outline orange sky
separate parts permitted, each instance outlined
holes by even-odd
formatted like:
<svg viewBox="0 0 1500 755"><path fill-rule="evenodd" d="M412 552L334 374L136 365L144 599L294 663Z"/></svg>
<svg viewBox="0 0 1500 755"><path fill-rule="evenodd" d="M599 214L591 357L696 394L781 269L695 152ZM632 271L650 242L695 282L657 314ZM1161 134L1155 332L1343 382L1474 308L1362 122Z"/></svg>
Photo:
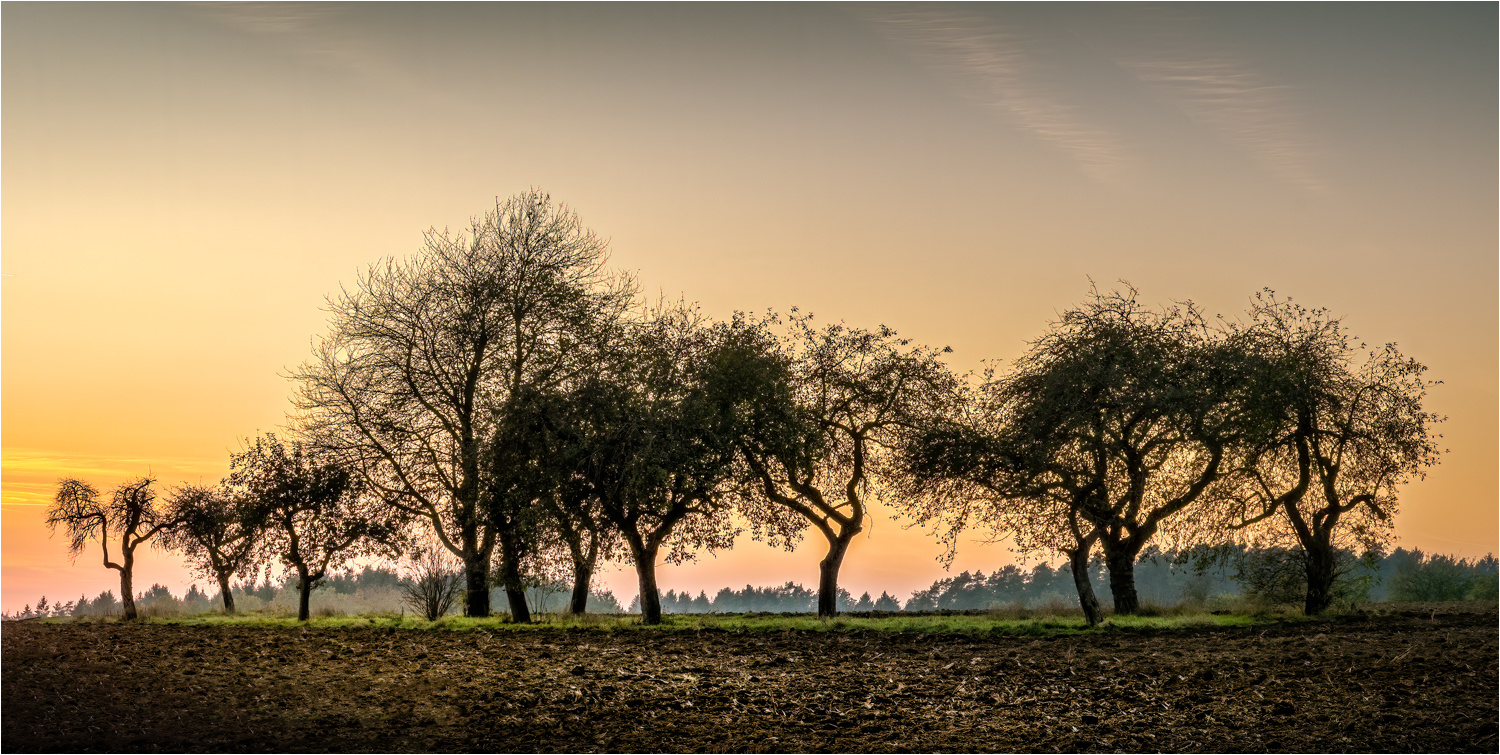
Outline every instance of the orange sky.
<svg viewBox="0 0 1500 755"><path fill-rule="evenodd" d="M1095 281L1130 280L1151 302L1191 297L1209 312L1236 313L1261 286L1340 315L1369 342L1395 341L1444 383L1430 394L1449 451L1427 479L1404 491L1399 544L1473 557L1497 550L1496 6L926 6L12 5L0 6L0 194L0 391L0 608L118 587L92 554L73 566L40 522L57 477L78 474L105 488L149 470L167 483L219 479L238 438L282 424L291 387L282 377L326 325L321 300L372 260L415 251L427 226L458 226L499 197L536 185L571 205L612 244L614 265L639 272L647 291L683 292L713 314L792 307L953 347L955 368L1012 358ZM907 595L943 574L930 536L881 518L845 562L848 589ZM664 589L815 581L816 546L785 555L749 542L731 553L662 571ZM172 557L151 556L135 579L184 589L189 578ZM1002 546L967 546L955 568L990 569L1012 558ZM617 569L605 582L628 601L634 577Z"/></svg>

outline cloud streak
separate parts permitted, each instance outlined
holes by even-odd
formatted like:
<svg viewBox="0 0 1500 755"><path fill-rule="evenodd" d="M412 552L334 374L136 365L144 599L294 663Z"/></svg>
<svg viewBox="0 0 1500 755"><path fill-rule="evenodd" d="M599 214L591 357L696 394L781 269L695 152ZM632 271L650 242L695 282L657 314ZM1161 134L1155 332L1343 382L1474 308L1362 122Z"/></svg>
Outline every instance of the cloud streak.
<svg viewBox="0 0 1500 755"><path fill-rule="evenodd" d="M1023 19L1005 20L963 7L923 6L877 6L864 12L880 33L921 65L939 75L961 95L1056 148L1086 174L1102 183L1114 183L1140 161L1139 145L1131 140L1130 115L1100 93L1109 85L1111 94L1153 100L1178 112L1217 141L1251 158L1269 173L1306 191L1321 192L1325 187L1314 170L1315 146L1302 127L1294 91L1264 74L1254 60L1217 35L1202 21L1176 11L1131 7L1104 13L1093 10L1070 17L1061 11L1051 14L1056 29ZM1109 80L1099 74L1107 70L1122 72L1139 84L1138 90L1120 89L1123 80Z"/></svg>
<svg viewBox="0 0 1500 755"><path fill-rule="evenodd" d="M1196 19L1171 12L1158 14L1148 12L1136 20L1136 27L1146 27L1146 32L1125 45L1104 43L1114 49L1113 61L1147 87L1177 107L1190 120L1256 161L1271 173L1296 186L1312 192L1322 192L1325 187L1313 167L1315 148L1300 122L1292 88L1263 75L1249 57L1220 40L1214 40Z"/></svg>
<svg viewBox="0 0 1500 755"><path fill-rule="evenodd" d="M957 91L977 105L998 114L1068 156L1086 174L1102 183L1116 180L1131 159L1122 141L1113 131L1085 117L1080 106L1063 98L1060 89L1049 85L1050 71L1038 48L1048 40L993 19L950 8L878 6L867 13L881 33L922 64L948 79Z"/></svg>
<svg viewBox="0 0 1500 755"><path fill-rule="evenodd" d="M6 447L0 454L0 469L4 479L3 490L0 494L0 506L48 506L56 490L57 480L62 477L75 477L85 479L106 491L122 480L148 474L158 479L172 480L187 479L203 479L215 482L227 469L227 460L170 457L148 458L91 454L63 453Z"/></svg>
<svg viewBox="0 0 1500 755"><path fill-rule="evenodd" d="M359 34L354 19L344 10L349 6L314 3L255 2L245 3L227 2L199 4L192 6L198 15L214 23L254 35L277 40L309 63L352 73L386 83L416 84L414 77L393 64L391 55L367 35Z"/></svg>

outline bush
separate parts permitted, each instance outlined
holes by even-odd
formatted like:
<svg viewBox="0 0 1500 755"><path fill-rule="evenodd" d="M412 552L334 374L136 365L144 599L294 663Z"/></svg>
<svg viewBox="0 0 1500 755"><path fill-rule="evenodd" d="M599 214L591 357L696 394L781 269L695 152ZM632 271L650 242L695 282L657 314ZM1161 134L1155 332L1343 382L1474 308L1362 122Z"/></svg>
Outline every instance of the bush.
<svg viewBox="0 0 1500 755"><path fill-rule="evenodd" d="M1272 605L1297 604L1305 600L1307 589L1305 570L1300 550L1284 548L1267 548L1246 551L1238 560L1236 572L1233 577L1240 585L1245 597L1253 602Z"/></svg>
<svg viewBox="0 0 1500 755"><path fill-rule="evenodd" d="M1479 574L1474 576L1470 583L1469 589L1465 596L1464 600L1483 601L1495 601L1500 598L1500 578L1495 574Z"/></svg>
<svg viewBox="0 0 1500 755"><path fill-rule="evenodd" d="M1399 564L1390 584L1390 600L1412 602L1465 600L1470 594L1477 582L1474 565L1467 561L1444 555L1425 556L1419 551L1413 551L1413 557ZM1492 587L1489 594L1495 594Z"/></svg>
<svg viewBox="0 0 1500 755"><path fill-rule="evenodd" d="M434 621L450 612L457 602L462 590L462 575L450 556L446 552L434 547L419 549L414 555L408 576L400 585L403 603L426 617L428 621Z"/></svg>

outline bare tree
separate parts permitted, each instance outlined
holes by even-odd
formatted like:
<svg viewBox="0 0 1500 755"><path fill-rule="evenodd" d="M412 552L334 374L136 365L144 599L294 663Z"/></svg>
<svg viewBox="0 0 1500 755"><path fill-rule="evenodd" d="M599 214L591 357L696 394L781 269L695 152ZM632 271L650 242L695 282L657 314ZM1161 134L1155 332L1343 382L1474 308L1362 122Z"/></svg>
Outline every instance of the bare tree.
<svg viewBox="0 0 1500 755"><path fill-rule="evenodd" d="M74 478L61 478L53 503L48 509L46 523L54 534L59 524L64 527L69 539L69 551L74 559L81 554L90 540L98 539L101 547L104 566L119 572L120 576L124 619L131 620L137 618L132 582L136 549L144 542L172 526L174 521L158 509L153 487L155 480L149 477L142 477L119 484L107 503L100 503L96 489L88 483ZM111 536L118 538L121 558L119 562L111 560L108 543Z"/></svg>
<svg viewBox="0 0 1500 755"><path fill-rule="evenodd" d="M463 581L461 563L455 564L444 548L437 547L421 547L412 555L407 577L399 584L403 602L425 616L428 621L435 621L449 612L462 593Z"/></svg>
<svg viewBox="0 0 1500 755"><path fill-rule="evenodd" d="M271 433L250 442L245 450L231 457L231 473L228 482L234 494L243 497L269 524L263 546L264 556L276 558L297 574L299 593L298 621L307 621L310 616L310 593L328 574L357 556L369 553L395 554L394 540L405 523L387 516L345 467L319 457L299 444L286 445Z"/></svg>
<svg viewBox="0 0 1500 755"><path fill-rule="evenodd" d="M237 575L242 577L255 571L258 566L259 547L267 524L261 510L246 500L236 498L220 487L213 488L195 485L183 485L173 491L168 500L168 517L175 524L161 534L163 546L183 554L194 572L217 581L226 613L235 613L235 606L230 580Z"/></svg>
<svg viewBox="0 0 1500 755"><path fill-rule="evenodd" d="M957 380L940 359L941 350L917 346L885 326L873 331L836 324L815 328L810 317L793 313L788 324L790 332L779 345L769 339L775 319L756 323L741 315L738 323L752 349L740 351L761 362L759 368L743 369L737 386L758 386L751 429L736 438L753 484L770 504L796 514L790 519L751 504L750 518L774 541L790 542L811 524L827 541L827 552L819 567L818 614L827 618L837 614L838 574L852 540L864 529L871 494L880 492L886 452L940 421L957 392Z"/></svg>
<svg viewBox="0 0 1500 755"><path fill-rule="evenodd" d="M1266 291L1258 294L1246 321L1235 332L1258 367L1251 403L1258 419L1265 423L1259 442L1247 446L1237 494L1228 496L1240 528L1264 523L1273 537L1289 535L1302 552L1307 584L1305 612L1312 616L1330 605L1339 571L1339 549L1376 549L1388 541L1397 508L1398 487L1424 475L1426 468L1438 462L1440 452L1434 427L1442 418L1423 409L1422 403L1430 383L1422 377L1428 368L1400 353L1394 344L1366 351L1327 310L1309 310Z"/></svg>
<svg viewBox="0 0 1500 755"><path fill-rule="evenodd" d="M498 203L493 211L473 220L467 234L429 231L423 251L409 260L390 259L364 273L355 287L330 300L332 319L329 334L315 346L313 359L292 376L299 382L297 426L318 444L351 465L391 509L425 518L441 543L465 563L468 615L489 615L489 564L498 541L520 551L525 541L506 532L536 502L497 495L482 502L487 486L484 452L497 426L523 389L553 386L588 367L586 344L606 338L634 294L633 280L606 272L607 243L585 228L575 213L534 189ZM513 615L525 615L524 595L516 588L517 551L501 561Z"/></svg>

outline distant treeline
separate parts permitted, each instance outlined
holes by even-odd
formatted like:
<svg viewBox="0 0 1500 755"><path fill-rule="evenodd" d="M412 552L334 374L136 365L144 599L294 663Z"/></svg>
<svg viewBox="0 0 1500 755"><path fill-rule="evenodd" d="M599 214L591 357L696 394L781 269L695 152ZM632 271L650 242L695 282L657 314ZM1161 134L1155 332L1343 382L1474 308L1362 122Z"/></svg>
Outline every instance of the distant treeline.
<svg viewBox="0 0 1500 755"><path fill-rule="evenodd" d="M1296 604L1305 592L1299 553L1290 549L1197 549L1164 552L1151 547L1135 567L1138 590L1145 602L1160 606L1251 600L1266 604ZM1493 554L1474 560L1399 548L1387 555L1345 556L1346 602L1496 600L1500 595L1500 565ZM856 597L840 588L837 607L841 611L890 611L977 610L1015 606L1073 608L1073 581L1068 565L1037 564L1028 568L1009 565L988 573L966 571L913 593L903 604L888 593ZM816 611L817 592L792 581L780 586L723 588L713 595L668 590L660 597L664 613L810 613ZM369 566L331 576L313 594L316 615L405 612L399 591L403 579L393 570ZM218 611L223 602L217 592L206 593L193 584L181 598L157 583L134 597L139 610L146 616L176 616ZM298 597L295 576L277 582L268 575L232 587L241 609L295 613ZM93 599L51 602L44 596L7 619L49 616L118 616L122 605L113 591L104 591ZM561 583L528 587L527 598L535 612L565 611L568 585ZM589 605L595 613L640 613L639 596L623 609L610 591L592 592ZM1100 558L1091 560L1090 579L1104 593L1109 573Z"/></svg>
<svg viewBox="0 0 1500 755"><path fill-rule="evenodd" d="M1147 549L1135 566L1136 586L1144 602L1162 606L1245 599L1265 604L1297 604L1307 591L1301 553L1295 549L1230 547L1217 549L1199 548L1182 551ZM1497 558L1491 554L1475 561L1399 548L1387 555L1342 553L1341 599L1347 603L1381 601L1497 600ZM928 589L914 593L903 610L980 609L1017 605L1032 607L1071 603L1074 590L1070 567L1040 563L1028 570L1009 565L988 574L966 572L934 582ZM1090 580L1101 594L1107 594L1108 571L1101 557L1090 560Z"/></svg>
<svg viewBox="0 0 1500 755"><path fill-rule="evenodd" d="M396 572L385 568L367 566L359 570L334 573L313 591L313 613L322 616L414 612L402 595L403 578ZM240 610L296 614L300 595L296 575L277 580L267 573L232 587L234 600ZM168 587L157 583L148 590L136 593L135 602L140 615L148 617L182 616L222 611L222 597L218 591L204 592L194 583L182 597L174 596ZM123 605L113 590L106 590L93 599L81 595L76 601L50 602L45 596L15 614L2 614L6 618L28 618L44 616L120 616ZM558 597L560 587L533 586L527 590L528 601L539 611L562 611ZM591 592L589 605L596 613L622 613L623 609L609 590Z"/></svg>
<svg viewBox="0 0 1500 755"><path fill-rule="evenodd" d="M704 590L695 597L686 591L679 593L669 590L661 596L662 612L683 614L706 613L751 613L755 612L786 613L809 613L817 611L817 592L794 582L788 582L779 587L756 587L748 585L738 591L728 587L721 588L711 600ZM845 589L839 588L837 599L838 611L901 611L901 603L885 591L876 599L866 592L856 599ZM640 603L638 595L630 605L628 613L640 613Z"/></svg>

